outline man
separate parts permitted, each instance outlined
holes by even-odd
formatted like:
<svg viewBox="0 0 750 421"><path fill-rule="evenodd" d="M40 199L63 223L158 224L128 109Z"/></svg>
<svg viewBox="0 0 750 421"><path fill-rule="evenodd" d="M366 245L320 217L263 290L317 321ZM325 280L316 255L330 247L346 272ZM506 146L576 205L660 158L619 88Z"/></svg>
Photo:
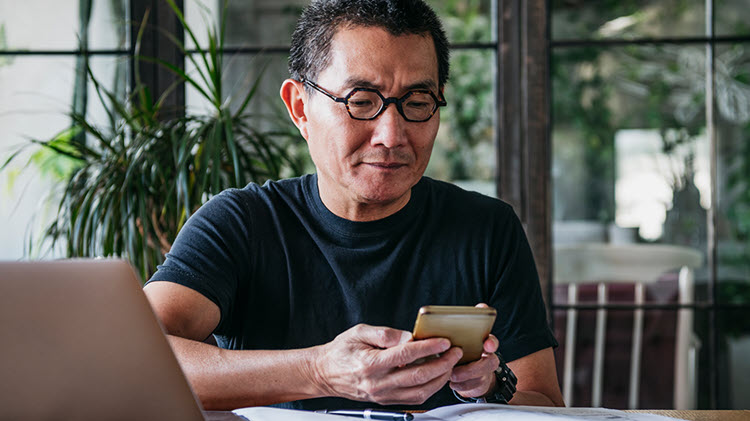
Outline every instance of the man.
<svg viewBox="0 0 750 421"><path fill-rule="evenodd" d="M356 408L403 405L408 408L430 408L493 395L497 390L498 347L519 379L512 404L562 405L552 351L556 344L547 324L532 256L522 228L508 204L423 177L439 125L439 112L448 75L448 46L438 18L422 0L318 0L305 11L293 36L290 63L291 78L283 83L280 94L293 121L308 144L317 174L226 191L209 201L186 223L163 264L145 289L194 388L207 409L283 403L287 407L307 409ZM484 345L485 354L477 362L456 366L462 351L441 338L413 341L409 333L420 305L471 305L486 303L498 309L498 321ZM203 343L213 333L220 347Z"/></svg>

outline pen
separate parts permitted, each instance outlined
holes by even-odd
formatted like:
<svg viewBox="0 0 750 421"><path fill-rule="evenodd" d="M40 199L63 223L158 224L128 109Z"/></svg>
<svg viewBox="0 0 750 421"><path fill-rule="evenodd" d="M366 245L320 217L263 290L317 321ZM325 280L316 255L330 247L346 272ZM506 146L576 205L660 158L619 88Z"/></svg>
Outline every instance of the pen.
<svg viewBox="0 0 750 421"><path fill-rule="evenodd" d="M354 417L373 420L394 421L411 421L414 417L411 413L405 412L393 412L381 411L369 409L363 410L320 410L315 412L336 415Z"/></svg>

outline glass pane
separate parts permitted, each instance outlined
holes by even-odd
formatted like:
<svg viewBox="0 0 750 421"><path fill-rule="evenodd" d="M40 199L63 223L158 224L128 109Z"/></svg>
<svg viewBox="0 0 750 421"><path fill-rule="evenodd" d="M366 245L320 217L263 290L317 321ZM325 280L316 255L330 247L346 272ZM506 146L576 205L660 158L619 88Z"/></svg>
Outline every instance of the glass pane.
<svg viewBox="0 0 750 421"><path fill-rule="evenodd" d="M287 56L278 54L226 54L223 61L224 66L222 80L224 101L229 100L231 109L235 110L239 108L247 94L260 77L260 82L254 97L248 105L248 112L283 112L286 119L286 111L279 95L280 84L288 77L287 62ZM189 85L186 89L186 102L189 112L196 113L202 107L210 106L196 89ZM202 82L194 63L186 61L186 72L197 81ZM202 70L202 63L198 55L193 55ZM205 89L205 84L200 85Z"/></svg>
<svg viewBox="0 0 750 421"><path fill-rule="evenodd" d="M719 143L717 164L718 196L718 275L720 283L720 299L727 302L738 303L750 303L750 43L730 45L718 45L716 52L717 71L716 76L716 106L717 138Z"/></svg>
<svg viewBox="0 0 750 421"><path fill-rule="evenodd" d="M736 35L750 35L750 19L748 19L747 4L746 0L715 0L716 19L715 29L716 35L725 35L729 36Z"/></svg>
<svg viewBox="0 0 750 421"><path fill-rule="evenodd" d="M700 36L705 34L705 2L701 0L665 0L656 2L647 0L568 1L564 0L551 0L551 30L553 39L621 39L690 36Z"/></svg>
<svg viewBox="0 0 750 421"><path fill-rule="evenodd" d="M24 2L10 1L0 1L0 49L25 50L73 50L79 48L79 41L82 30L79 17L79 0L63 0L51 2L46 0L29 0ZM128 0L116 1L92 1L92 6L88 29L89 49L110 49L125 48L127 29L127 20Z"/></svg>
<svg viewBox="0 0 750 421"><path fill-rule="evenodd" d="M726 360L726 372L720 373L721 385L724 391L721 395L719 408L734 409L750 409L750 361L747 357L750 353L750 320L747 316L750 311L750 308L740 309L719 312L720 327L720 360Z"/></svg>
<svg viewBox="0 0 750 421"><path fill-rule="evenodd" d="M494 38L492 32L492 0L436 0L428 2L441 18L450 43L490 42Z"/></svg>
<svg viewBox="0 0 750 421"><path fill-rule="evenodd" d="M251 0L229 2L226 14L226 47L288 46L290 41L294 26L303 8L309 4L309 0ZM221 2L206 2L205 6L197 1L185 1L185 12L188 22L193 28L199 44L203 46L207 46L207 38L205 32L206 21L217 22L221 13ZM186 44L192 47L194 43L186 35Z"/></svg>
<svg viewBox="0 0 750 421"><path fill-rule="evenodd" d="M675 407L675 389L680 399L693 399L697 384L690 386L681 380L689 377L696 372L695 354L700 350L700 341L694 339L699 323L691 310L644 310L640 333L635 334L636 318L633 310L618 310L608 309L602 319L606 327L601 349L602 365L601 399L599 405L610 408L628 409L630 405L630 387L634 337L641 335L640 357L635 408L650 409L669 409ZM585 309L572 314L566 310L555 310L554 315L555 335L560 345L555 354L558 377L568 406L592 406L593 402L595 357L597 353L597 310ZM620 284L610 289L609 298L612 303L632 300L633 287ZM572 347L574 354L571 367L572 376L568 380L565 376L565 364L566 354ZM593 289L583 288L580 296L596 295L595 285ZM687 339L684 346L678 345L678 338ZM674 387L678 384L687 387L683 389ZM676 360L684 361L684 364L674 364ZM663 302L663 298L648 301ZM569 337L567 331L573 332Z"/></svg>
<svg viewBox="0 0 750 421"><path fill-rule="evenodd" d="M226 47L288 46L297 20L303 9L309 4L309 0L252 0L239 2L229 2L227 17ZM443 21L450 43L474 42L489 42L492 38L492 0L441 0L429 2ZM195 1L186 1L185 6L186 16L190 25L194 28L204 28L207 20L216 20L220 13L217 2L202 4ZM198 29L196 35L200 45L205 46L208 38ZM186 36L186 43L191 49L194 43Z"/></svg>
<svg viewBox="0 0 750 421"><path fill-rule="evenodd" d="M710 173L708 139L705 133L704 95L705 75L705 52L703 48L690 46L629 46L614 48L563 48L554 52L552 65L553 129L552 133L553 235L556 251L555 273L569 282L588 278L593 273L616 280L627 281L628 271L624 267L620 273L614 264L625 262L626 258L654 260L654 264L631 263L639 269L640 281L656 280L666 271L686 265L695 268L696 283L706 282L707 275L704 269L707 237L706 212L710 203ZM610 274L593 272L597 267L586 265L571 266L575 253L587 252L580 243L600 243L591 252L599 253L599 259L608 259L623 246L641 244L652 248L629 248L623 258L609 263ZM670 245L678 248L655 248L656 245Z"/></svg>
<svg viewBox="0 0 750 421"><path fill-rule="evenodd" d="M493 86L494 52L485 50L464 50L452 52L451 77L445 90L445 95L448 105L441 109L441 124L427 172L428 176L458 183L469 189L476 190L492 196L496 195L494 186L495 158L493 117L495 112ZM487 71L477 72L478 67Z"/></svg>
<svg viewBox="0 0 750 421"><path fill-rule="evenodd" d="M258 129L292 134L292 136L277 137L276 140L286 142L293 156L302 161L307 172L315 172L309 159L305 142L288 116L286 109L279 95L279 90L283 81L288 77L287 56L279 54L234 54L224 56L224 70L222 79L224 102L229 101L230 110L237 111L256 82L260 79L257 90L245 109L245 114L251 115ZM189 114L212 113L210 102L191 86L186 87L186 104ZM190 75L199 80L195 66L191 61L186 61L186 69Z"/></svg>
<svg viewBox="0 0 750 421"><path fill-rule="evenodd" d="M33 139L48 140L69 127L72 122L67 115L72 103L76 61L74 57L43 57L23 56L7 58L0 64L0 89L4 94L0 96L0 162L4 163L11 153ZM56 206L44 202L51 186L62 178L67 168L50 155L42 153L34 155L34 161L29 161L38 148L27 148L10 166L0 174L0 220L4 221L0 236L0 259L18 259L24 256L24 244L31 228L36 239L41 228L56 211ZM109 89L125 88L128 74L128 61L109 57L93 57L91 61L91 67L101 84ZM102 105L94 93L94 85L88 84L87 113L92 121L101 122L106 121ZM54 256L62 256L62 250L58 250Z"/></svg>

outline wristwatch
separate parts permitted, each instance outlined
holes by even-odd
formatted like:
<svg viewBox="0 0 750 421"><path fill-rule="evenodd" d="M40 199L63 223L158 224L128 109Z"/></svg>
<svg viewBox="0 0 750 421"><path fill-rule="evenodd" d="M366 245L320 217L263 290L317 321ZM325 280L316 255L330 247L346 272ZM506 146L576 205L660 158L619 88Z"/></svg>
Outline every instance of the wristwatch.
<svg viewBox="0 0 750 421"><path fill-rule="evenodd" d="M494 403L507 404L511 399L516 391L517 379L515 375L505 362L502 356L499 352L495 352L499 362L499 367L495 370L496 382L494 393L488 396L480 398L469 398L463 397L454 390L453 391L454 396L460 401L466 403Z"/></svg>

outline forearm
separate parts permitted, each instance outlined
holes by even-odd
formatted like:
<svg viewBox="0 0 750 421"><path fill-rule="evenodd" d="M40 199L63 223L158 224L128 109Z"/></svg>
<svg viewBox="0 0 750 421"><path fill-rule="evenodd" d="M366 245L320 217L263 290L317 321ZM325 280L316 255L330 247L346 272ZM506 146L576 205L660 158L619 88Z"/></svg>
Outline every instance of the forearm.
<svg viewBox="0 0 750 421"><path fill-rule="evenodd" d="M199 342L170 335L169 340L190 383L206 410L223 410L241 407L263 405L322 396L321 390L316 383L315 375L311 369L317 348L276 351L245 351L227 350Z"/></svg>
<svg viewBox="0 0 750 421"><path fill-rule="evenodd" d="M543 393L532 391L517 391L513 396L513 397L508 404L515 405L542 406L565 406L561 401L557 403Z"/></svg>

